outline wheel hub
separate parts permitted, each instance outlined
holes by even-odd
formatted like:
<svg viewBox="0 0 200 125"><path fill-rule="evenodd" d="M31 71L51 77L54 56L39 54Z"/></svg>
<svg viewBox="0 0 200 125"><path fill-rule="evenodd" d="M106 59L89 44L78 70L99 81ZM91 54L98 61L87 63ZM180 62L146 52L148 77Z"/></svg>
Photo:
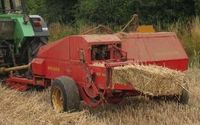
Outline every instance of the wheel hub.
<svg viewBox="0 0 200 125"><path fill-rule="evenodd" d="M64 111L64 107L63 104L64 102L62 93L60 89L58 88L53 88L52 95L51 94L52 98L52 103L55 110L55 111L59 113Z"/></svg>

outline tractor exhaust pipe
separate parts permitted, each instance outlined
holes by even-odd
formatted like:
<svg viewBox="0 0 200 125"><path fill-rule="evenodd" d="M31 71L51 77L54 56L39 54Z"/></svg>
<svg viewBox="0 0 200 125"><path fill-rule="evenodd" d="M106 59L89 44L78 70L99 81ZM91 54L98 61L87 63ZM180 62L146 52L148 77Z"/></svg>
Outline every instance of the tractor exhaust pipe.
<svg viewBox="0 0 200 125"><path fill-rule="evenodd" d="M5 68L5 67L0 68L0 74L7 73L13 71L17 71L27 69L30 67L30 64L28 64L26 65L18 66L9 68Z"/></svg>

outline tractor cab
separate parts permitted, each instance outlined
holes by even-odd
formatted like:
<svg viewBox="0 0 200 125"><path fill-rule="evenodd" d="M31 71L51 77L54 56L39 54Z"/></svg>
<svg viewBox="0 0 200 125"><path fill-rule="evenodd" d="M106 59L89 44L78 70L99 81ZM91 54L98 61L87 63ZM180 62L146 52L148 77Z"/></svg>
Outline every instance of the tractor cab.
<svg viewBox="0 0 200 125"><path fill-rule="evenodd" d="M22 0L0 0L0 13L8 13L17 12L21 13L23 9L22 4Z"/></svg>

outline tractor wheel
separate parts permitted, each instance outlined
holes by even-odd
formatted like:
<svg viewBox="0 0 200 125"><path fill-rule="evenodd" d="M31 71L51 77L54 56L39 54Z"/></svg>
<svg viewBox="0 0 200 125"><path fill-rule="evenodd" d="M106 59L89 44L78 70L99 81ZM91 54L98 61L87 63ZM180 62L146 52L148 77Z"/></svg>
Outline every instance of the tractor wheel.
<svg viewBox="0 0 200 125"><path fill-rule="evenodd" d="M27 49L28 54L27 52L28 56L28 60L29 62L35 57L36 57L37 54L40 48L41 46L42 48L42 46L47 44L48 38L44 37L39 37L41 38L36 38L29 44L27 48L28 50Z"/></svg>
<svg viewBox="0 0 200 125"><path fill-rule="evenodd" d="M60 113L65 111L70 112L76 111L78 110L80 105L80 101L79 92L77 87L74 81L71 79L67 77L61 77L57 79L53 81L53 82L51 90L51 101L52 105L56 112Z"/></svg>
<svg viewBox="0 0 200 125"><path fill-rule="evenodd" d="M183 89L180 96L179 97L179 103L182 104L188 104L189 98L189 94L187 90Z"/></svg>
<svg viewBox="0 0 200 125"><path fill-rule="evenodd" d="M23 65L23 64L27 64L35 57L36 57L37 54L40 47L42 47L42 46L47 44L48 38L46 37L35 37L37 38L27 39L26 42L22 46L20 51L20 55L18 55L19 57L18 64Z"/></svg>

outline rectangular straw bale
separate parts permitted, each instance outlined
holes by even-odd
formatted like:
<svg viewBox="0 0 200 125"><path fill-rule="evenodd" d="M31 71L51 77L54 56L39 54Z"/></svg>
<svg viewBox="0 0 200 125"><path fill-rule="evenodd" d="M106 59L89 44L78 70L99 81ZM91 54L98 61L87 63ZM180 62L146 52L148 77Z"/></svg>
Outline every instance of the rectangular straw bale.
<svg viewBox="0 0 200 125"><path fill-rule="evenodd" d="M120 67L115 67L113 70L112 81L113 83L122 84L132 84L135 88L137 90L145 94L155 96L174 95L178 95L181 93L182 87L186 84L184 80L185 76L185 74L181 72L162 67L153 65L144 66L144 65L133 64L135 65L131 65Z"/></svg>

